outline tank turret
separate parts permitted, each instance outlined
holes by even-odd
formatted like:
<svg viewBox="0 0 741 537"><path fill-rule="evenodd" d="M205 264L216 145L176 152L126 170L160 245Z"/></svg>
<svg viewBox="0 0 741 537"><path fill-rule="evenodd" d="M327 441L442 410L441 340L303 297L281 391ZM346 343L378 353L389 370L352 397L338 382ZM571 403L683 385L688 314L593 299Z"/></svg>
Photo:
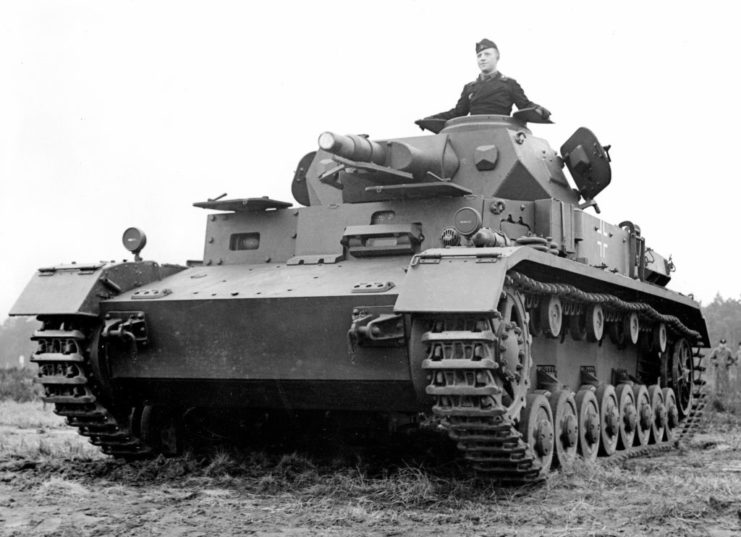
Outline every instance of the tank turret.
<svg viewBox="0 0 741 537"><path fill-rule="evenodd" d="M299 178L307 182L299 189L298 201L314 205L340 201L353 203L405 197L482 195L524 200L555 199L577 205L582 197L585 206L594 205L593 199L610 181L609 157L594 135L586 129L580 129L562 146L560 156L542 139L534 136L524 121L505 116L472 116L448 121L439 133L429 136L373 141L366 136L346 135L324 132L319 136L319 148L307 173ZM572 187L563 172L564 162L574 178L577 188ZM332 193L325 186L342 191Z"/></svg>

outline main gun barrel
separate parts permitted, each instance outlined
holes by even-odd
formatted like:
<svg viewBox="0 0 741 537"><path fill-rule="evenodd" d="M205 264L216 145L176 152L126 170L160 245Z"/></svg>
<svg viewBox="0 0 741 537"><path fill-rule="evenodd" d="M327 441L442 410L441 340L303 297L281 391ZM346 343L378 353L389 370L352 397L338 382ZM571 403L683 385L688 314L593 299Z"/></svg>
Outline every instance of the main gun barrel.
<svg viewBox="0 0 741 537"><path fill-rule="evenodd" d="M375 164L384 164L386 157L385 147L378 142L372 141L365 137L356 135L342 135L326 131L320 135L318 141L319 147L323 150L341 157L360 162L371 162Z"/></svg>

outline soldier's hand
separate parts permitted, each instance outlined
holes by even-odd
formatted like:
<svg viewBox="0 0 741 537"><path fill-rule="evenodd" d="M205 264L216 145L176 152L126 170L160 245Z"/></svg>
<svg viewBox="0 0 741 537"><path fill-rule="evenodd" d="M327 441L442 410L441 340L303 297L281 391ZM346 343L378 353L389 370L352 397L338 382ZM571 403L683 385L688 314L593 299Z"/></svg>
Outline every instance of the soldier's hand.
<svg viewBox="0 0 741 537"><path fill-rule="evenodd" d="M551 112L545 108L541 106L536 106L535 110L542 118L547 120L550 116Z"/></svg>

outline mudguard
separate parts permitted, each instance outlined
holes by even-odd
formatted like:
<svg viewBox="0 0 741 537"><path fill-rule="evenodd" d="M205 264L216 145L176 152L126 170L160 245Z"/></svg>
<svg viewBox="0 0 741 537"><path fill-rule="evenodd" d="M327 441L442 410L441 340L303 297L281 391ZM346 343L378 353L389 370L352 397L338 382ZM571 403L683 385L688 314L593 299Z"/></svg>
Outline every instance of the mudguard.
<svg viewBox="0 0 741 537"><path fill-rule="evenodd" d="M518 272L541 281L556 283L569 283L590 292L607 292L629 302L643 301L661 311L669 311L687 325L697 327L704 345L709 346L709 337L700 306L693 298L679 294L659 286L539 251L526 245L513 247L485 248L430 249L414 256L411 261L394 307L395 313L494 313L504 286L507 272L516 267Z"/></svg>
<svg viewBox="0 0 741 537"><path fill-rule="evenodd" d="M186 268L178 265L162 265L149 261L138 262L81 264L62 265L40 268L28 284L9 313L13 316L24 315L48 315L78 313L98 315L100 301L113 297L125 291L163 278Z"/></svg>
<svg viewBox="0 0 741 537"><path fill-rule="evenodd" d="M492 313L496 310L502 291L508 266L506 255L511 248L457 248L453 249L431 249L414 256L409 267L394 308L397 313L423 312L432 313Z"/></svg>

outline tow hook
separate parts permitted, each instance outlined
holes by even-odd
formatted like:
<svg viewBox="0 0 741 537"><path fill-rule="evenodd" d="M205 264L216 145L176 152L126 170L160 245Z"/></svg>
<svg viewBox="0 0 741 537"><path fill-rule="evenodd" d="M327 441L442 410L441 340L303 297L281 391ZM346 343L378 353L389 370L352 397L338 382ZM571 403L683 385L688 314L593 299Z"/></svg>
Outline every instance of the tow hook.
<svg viewBox="0 0 741 537"><path fill-rule="evenodd" d="M117 339L123 342L127 342L134 347L145 346L149 343L148 330L144 312L110 312L105 314L104 321L104 326L101 336L104 339Z"/></svg>
<svg viewBox="0 0 741 537"><path fill-rule="evenodd" d="M393 313L391 307L356 307L353 311L351 327L348 332L348 342L352 353L356 351L358 346L367 347L391 347L403 345L405 340L403 315Z"/></svg>

